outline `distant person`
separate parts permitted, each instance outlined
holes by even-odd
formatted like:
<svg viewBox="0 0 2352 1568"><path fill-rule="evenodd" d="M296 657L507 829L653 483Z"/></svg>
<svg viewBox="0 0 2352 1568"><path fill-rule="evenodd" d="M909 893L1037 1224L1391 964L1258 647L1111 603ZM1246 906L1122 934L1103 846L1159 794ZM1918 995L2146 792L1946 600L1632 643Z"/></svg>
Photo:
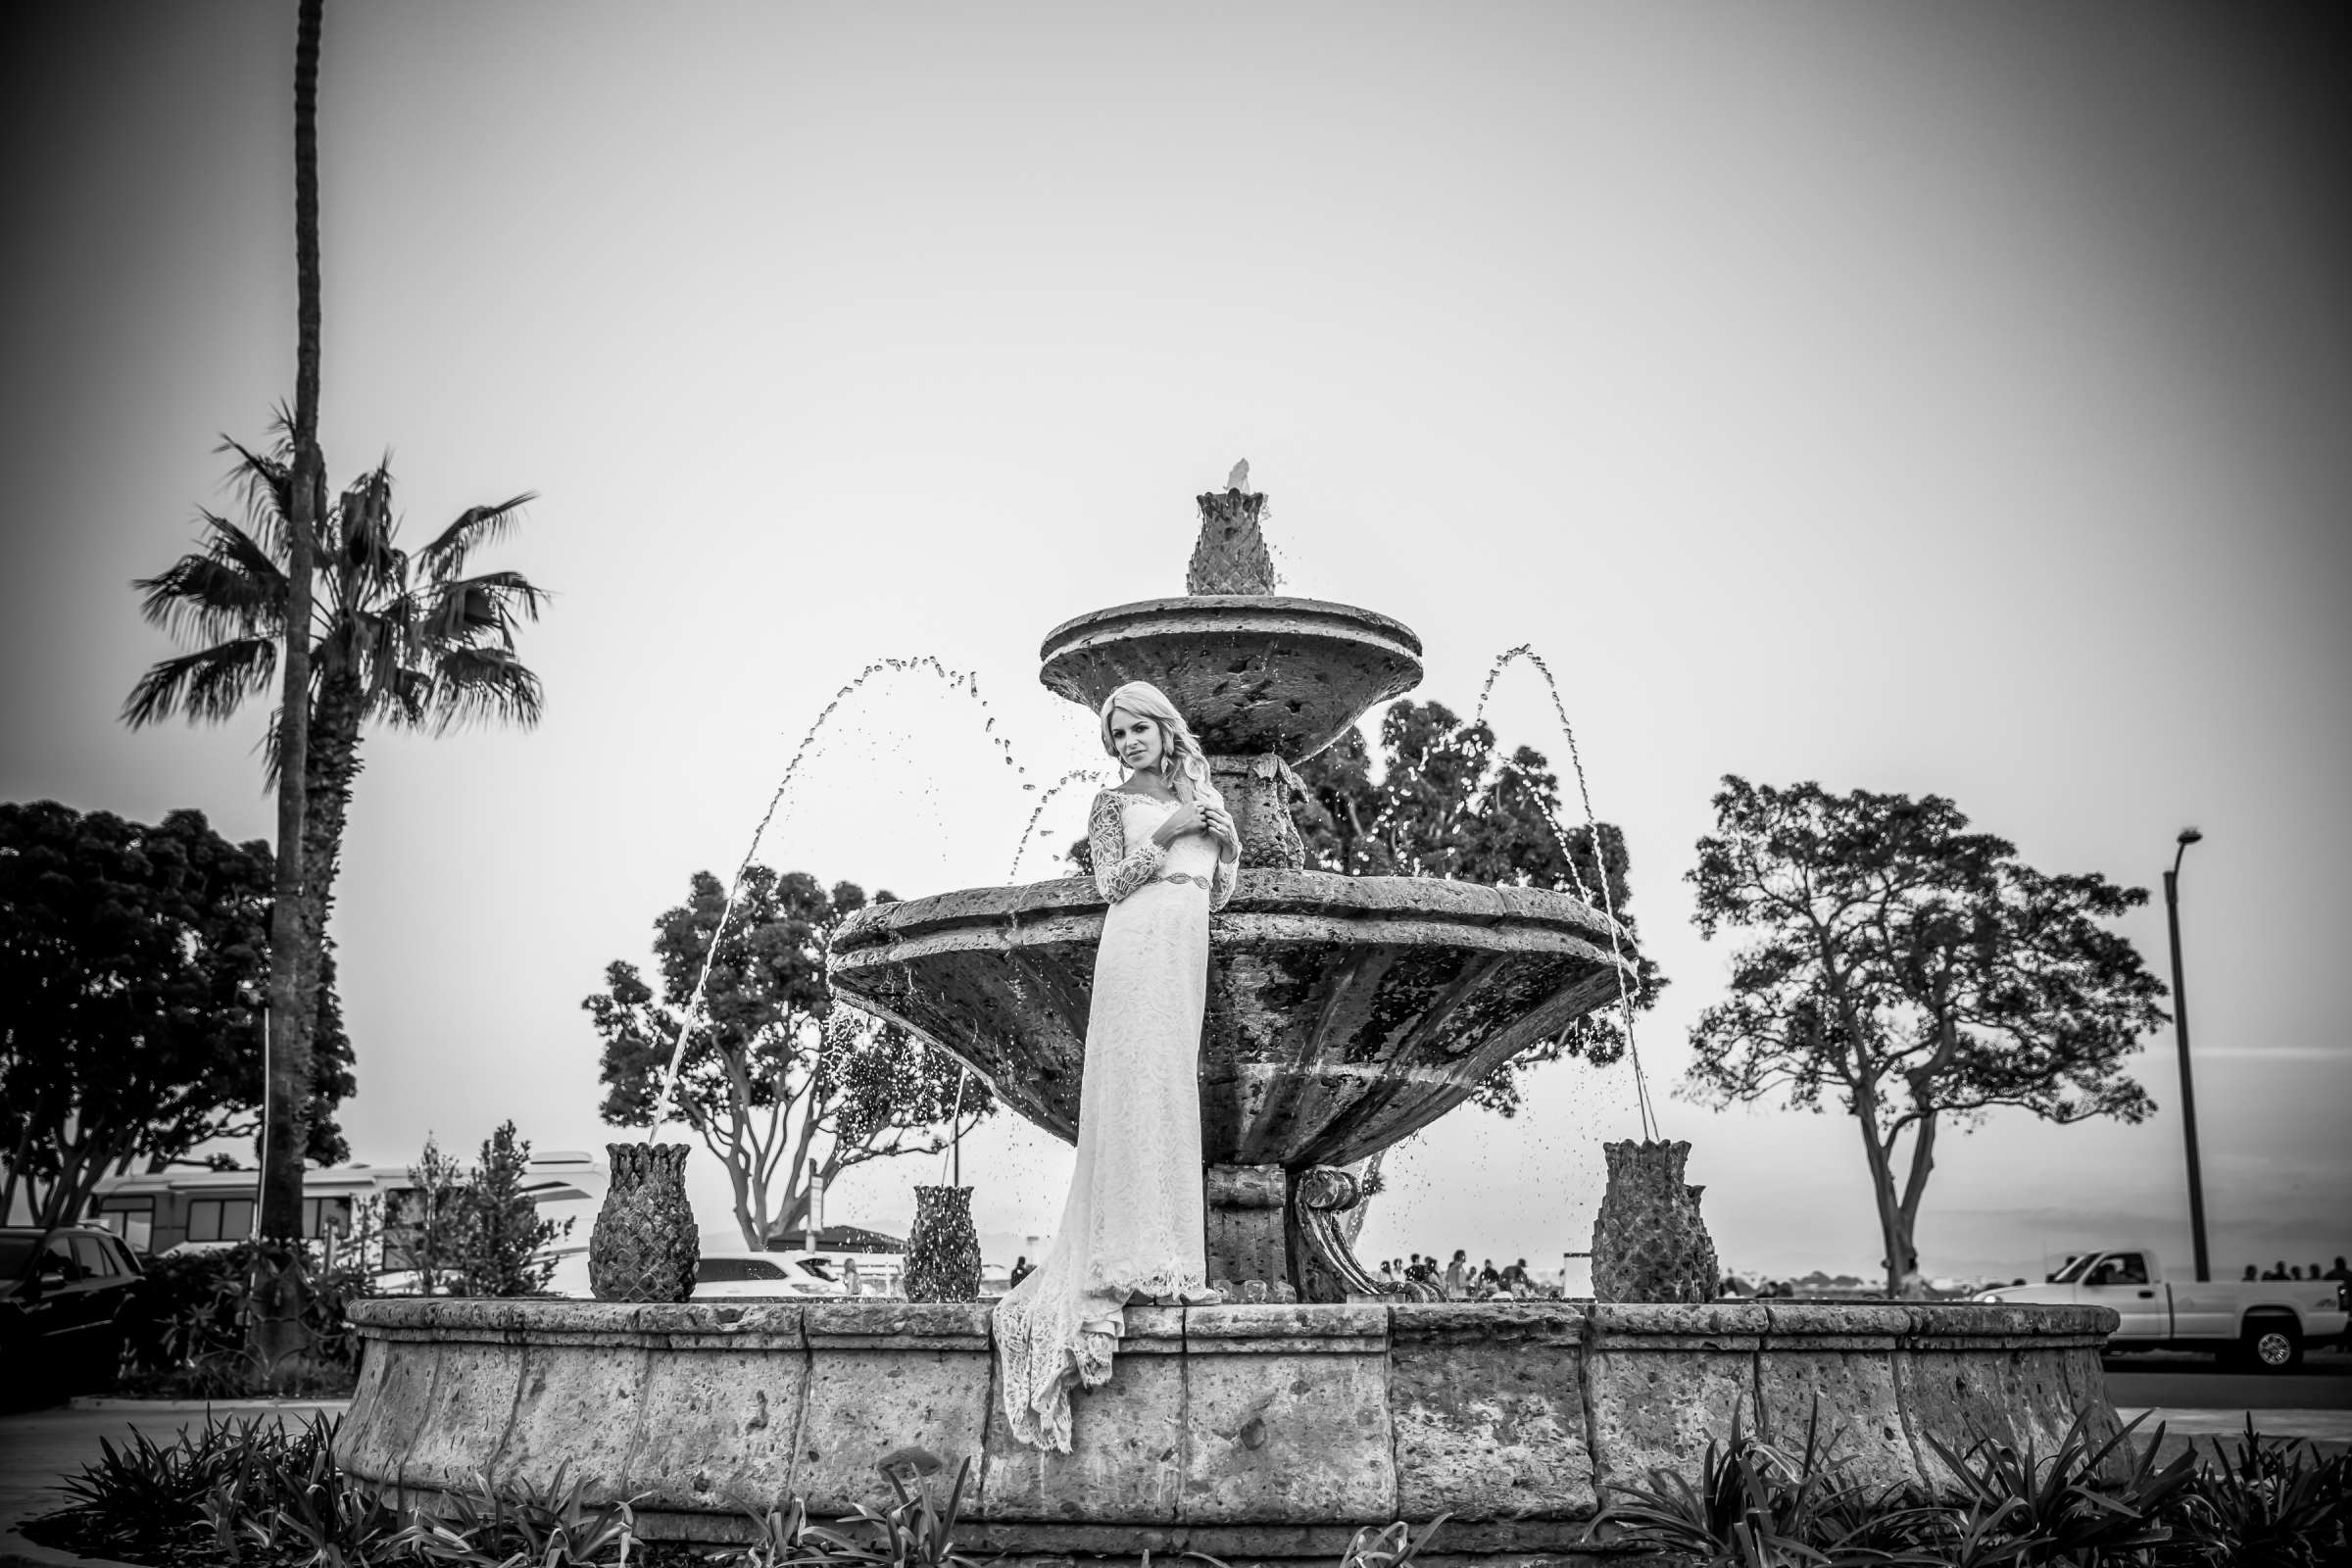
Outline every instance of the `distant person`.
<svg viewBox="0 0 2352 1568"><path fill-rule="evenodd" d="M2320 1265L2315 1261L2310 1267L2309 1272L2305 1277L2309 1280L2316 1282L2324 1278Z"/></svg>
<svg viewBox="0 0 2352 1568"><path fill-rule="evenodd" d="M1008 1276L1008 1288L1018 1285L1034 1270L1024 1255L1019 1255L1010 1270Z"/></svg>
<svg viewBox="0 0 2352 1568"><path fill-rule="evenodd" d="M2333 1265L2323 1278L2333 1281L2352 1281L2352 1267L2348 1267L2345 1256L2340 1254L2335 1257Z"/></svg>
<svg viewBox="0 0 2352 1568"><path fill-rule="evenodd" d="M2274 1281L2283 1281L2287 1278L2285 1265L2282 1260L2277 1260L2271 1269L2263 1274L2262 1279L2267 1282Z"/></svg>
<svg viewBox="0 0 2352 1568"><path fill-rule="evenodd" d="M1498 1287L1500 1283L1500 1276L1491 1258L1483 1260L1478 1276L1478 1281L1482 1286Z"/></svg>
<svg viewBox="0 0 2352 1568"><path fill-rule="evenodd" d="M863 1282L858 1260L854 1257L846 1260L844 1278L844 1282L848 1296L855 1298L863 1295Z"/></svg>
<svg viewBox="0 0 2352 1568"><path fill-rule="evenodd" d="M1455 1300L1466 1299L1469 1269L1466 1258L1466 1250L1457 1250L1446 1269L1445 1284L1446 1298Z"/></svg>
<svg viewBox="0 0 2352 1568"><path fill-rule="evenodd" d="M1394 1283L1395 1278L1389 1260L1383 1260L1379 1266L1379 1273L1383 1283Z"/></svg>
<svg viewBox="0 0 2352 1568"><path fill-rule="evenodd" d="M2242 1278L2243 1282L2257 1282L2259 1278L2259 1271L2255 1265L2249 1264L2245 1268Z"/></svg>
<svg viewBox="0 0 2352 1568"><path fill-rule="evenodd" d="M2291 1266L2286 1277L2289 1281L2300 1282L2304 1278L2301 1265Z"/></svg>

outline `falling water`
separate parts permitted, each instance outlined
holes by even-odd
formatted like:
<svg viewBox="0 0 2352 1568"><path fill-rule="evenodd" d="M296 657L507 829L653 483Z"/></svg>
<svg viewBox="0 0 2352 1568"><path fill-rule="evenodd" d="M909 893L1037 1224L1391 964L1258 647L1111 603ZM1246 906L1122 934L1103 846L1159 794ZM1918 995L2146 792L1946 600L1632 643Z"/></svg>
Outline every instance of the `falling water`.
<svg viewBox="0 0 2352 1568"><path fill-rule="evenodd" d="M1063 789L1075 782L1087 781L1102 783L1107 775L1102 767L1088 766L1067 771L1043 793L1024 829L1005 877L1008 884L1018 880L1022 860L1038 823L1053 801Z"/></svg>
<svg viewBox="0 0 2352 1568"><path fill-rule="evenodd" d="M682 1017L648 1128L647 1142L652 1143L672 1103L687 1040L699 1016L716 951L732 915L744 879L787 791L815 741L841 704L878 675L924 668L948 684L950 689L964 691L987 712L991 705L979 692L977 673L953 669L933 656L875 660L839 690L802 737L768 802L729 886L727 896ZM1035 791L1024 766L1016 760L1010 740L996 733L996 716L991 712L981 732L997 748L1005 764L1013 768L1023 790Z"/></svg>
<svg viewBox="0 0 2352 1568"><path fill-rule="evenodd" d="M1601 854L1601 840L1586 774L1572 725L1565 710L1556 679L1545 661L1527 643L1506 650L1494 662L1483 685L1471 722L1480 723L1501 670L1516 660L1526 659L1544 679L1569 754L1600 876L1603 908L1611 923L1611 947L1622 1012L1624 1016L1629 1055L1632 1059L1640 1113L1645 1140L1656 1140L1656 1122L1636 1044L1634 1011L1624 976L1623 958L1609 880Z"/></svg>

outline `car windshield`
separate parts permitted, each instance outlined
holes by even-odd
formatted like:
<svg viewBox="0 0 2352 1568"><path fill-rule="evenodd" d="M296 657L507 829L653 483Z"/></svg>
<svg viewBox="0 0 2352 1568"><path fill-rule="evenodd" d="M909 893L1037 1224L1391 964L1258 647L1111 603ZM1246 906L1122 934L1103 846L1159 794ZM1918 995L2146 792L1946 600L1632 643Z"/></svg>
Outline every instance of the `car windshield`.
<svg viewBox="0 0 2352 1568"><path fill-rule="evenodd" d="M2086 1253L2072 1258L2051 1277L2053 1283L2073 1283L2098 1254Z"/></svg>
<svg viewBox="0 0 2352 1568"><path fill-rule="evenodd" d="M828 1283L835 1283L835 1277L830 1270L830 1259L811 1257L797 1260L800 1268L805 1272Z"/></svg>

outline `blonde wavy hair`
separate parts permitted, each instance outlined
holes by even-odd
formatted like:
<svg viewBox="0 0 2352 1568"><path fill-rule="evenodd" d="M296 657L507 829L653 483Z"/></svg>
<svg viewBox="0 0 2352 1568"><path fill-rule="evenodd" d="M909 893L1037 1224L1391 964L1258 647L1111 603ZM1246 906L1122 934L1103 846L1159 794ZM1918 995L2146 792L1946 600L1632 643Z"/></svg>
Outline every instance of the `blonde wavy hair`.
<svg viewBox="0 0 2352 1568"><path fill-rule="evenodd" d="M1152 683L1137 681L1121 685L1106 698L1101 709L1101 736L1105 753L1116 759L1118 755L1111 728L1112 713L1122 710L1159 724L1164 742L1160 772L1180 803L1193 804L1201 799L1221 804L1222 796L1211 784L1206 755L1182 714L1162 692Z"/></svg>

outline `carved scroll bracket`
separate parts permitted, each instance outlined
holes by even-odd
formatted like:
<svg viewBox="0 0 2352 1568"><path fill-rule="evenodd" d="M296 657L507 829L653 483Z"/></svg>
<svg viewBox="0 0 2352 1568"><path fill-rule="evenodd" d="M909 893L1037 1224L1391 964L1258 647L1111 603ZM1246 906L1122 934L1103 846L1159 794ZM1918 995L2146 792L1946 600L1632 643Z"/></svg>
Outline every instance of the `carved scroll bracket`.
<svg viewBox="0 0 2352 1568"><path fill-rule="evenodd" d="M1385 1280L1365 1269L1351 1250L1349 1218L1364 1197L1361 1183L1347 1169L1317 1165L1296 1175L1291 1184L1291 1235L1293 1242L1293 1266L1301 1300L1331 1302L1358 1299L1416 1301L1441 1299L1440 1292L1419 1282Z"/></svg>

